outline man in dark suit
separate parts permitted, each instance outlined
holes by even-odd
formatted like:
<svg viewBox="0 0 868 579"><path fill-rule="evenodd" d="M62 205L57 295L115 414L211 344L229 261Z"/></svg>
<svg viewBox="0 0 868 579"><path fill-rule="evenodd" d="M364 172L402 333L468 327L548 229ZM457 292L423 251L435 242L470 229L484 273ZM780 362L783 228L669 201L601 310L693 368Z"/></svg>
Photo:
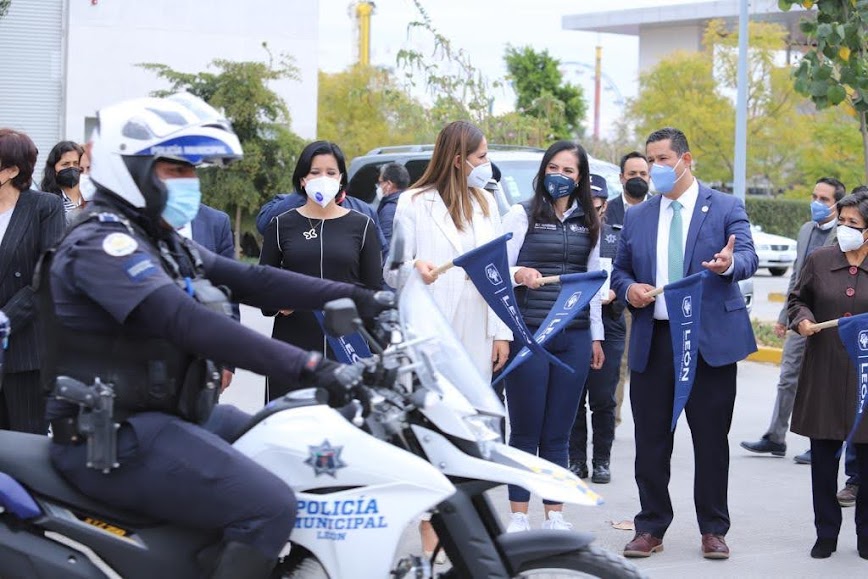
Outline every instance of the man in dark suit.
<svg viewBox="0 0 868 579"><path fill-rule="evenodd" d="M649 184L650 180L648 163L644 155L636 150L624 155L620 162L620 179L624 193L608 201L604 216L606 223L615 226L622 226L624 222L624 217L627 209L644 201L648 198Z"/></svg>
<svg viewBox="0 0 868 579"><path fill-rule="evenodd" d="M622 228L626 210L647 200L650 180L648 162L644 155L636 150L624 155L620 161L620 181L624 190L622 194L610 200L606 204L604 219L607 224L613 227ZM619 377L615 392L615 425L619 425L621 421L621 407L623 402L626 379L628 374L627 364L623 357L619 367ZM631 317L628 312L624 317L626 325L625 340L629 339L631 322Z"/></svg>
<svg viewBox="0 0 868 579"><path fill-rule="evenodd" d="M199 212L189 226L181 229L180 233L192 239L210 251L231 259L235 258L234 240L229 215L204 204L200 204ZM234 368L224 366L221 371L221 389L225 390L231 383L234 376ZM240 322L240 311L237 303L233 303L233 317Z"/></svg>
<svg viewBox="0 0 868 579"><path fill-rule="evenodd" d="M63 204L59 196L30 189L38 151L28 135L7 129L0 129L0 240L0 308L11 321L11 333L6 354L2 389L0 393L0 428L42 434L48 432L45 417L45 402L40 381L40 340L36 322L37 297L30 286L39 257L62 237L65 226Z"/></svg>
<svg viewBox="0 0 868 579"><path fill-rule="evenodd" d="M695 467L694 498L705 558L723 559L730 555L724 538L730 527L727 499L729 459L728 438L736 392L736 363L757 349L747 310L737 282L753 275L758 265L743 201L701 185L691 173L692 158L685 135L675 128L665 128L650 134L645 145L657 196L627 211L611 281L618 298L628 303L634 315L628 356L631 373L631 402L635 426L636 455L635 474L642 509L634 519L636 535L625 547L624 556L645 557L662 550L662 539L674 516L668 490L674 436L670 429L674 394L674 362L666 301L647 296L650 290L704 270L711 272L704 279L698 361L693 389L685 409L694 444Z"/></svg>

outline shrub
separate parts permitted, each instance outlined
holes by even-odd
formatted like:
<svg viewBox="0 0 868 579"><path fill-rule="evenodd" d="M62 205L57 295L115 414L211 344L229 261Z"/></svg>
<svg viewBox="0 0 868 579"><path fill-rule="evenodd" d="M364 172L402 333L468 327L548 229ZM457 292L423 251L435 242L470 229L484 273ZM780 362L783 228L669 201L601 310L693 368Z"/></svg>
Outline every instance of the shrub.
<svg viewBox="0 0 868 579"><path fill-rule="evenodd" d="M761 226L763 231L770 234L781 235L790 238L795 239L802 224L810 219L810 202L806 200L778 199L747 197L746 202L746 209L750 220L752 224Z"/></svg>

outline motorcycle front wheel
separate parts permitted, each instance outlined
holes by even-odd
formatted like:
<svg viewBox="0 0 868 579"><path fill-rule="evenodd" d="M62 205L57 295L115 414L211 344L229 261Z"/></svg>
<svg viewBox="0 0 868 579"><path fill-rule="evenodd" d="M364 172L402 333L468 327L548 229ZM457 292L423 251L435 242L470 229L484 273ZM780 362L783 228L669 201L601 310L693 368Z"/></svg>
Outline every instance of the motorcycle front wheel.
<svg viewBox="0 0 868 579"><path fill-rule="evenodd" d="M529 562L522 567L516 578L550 579L559 578L592 577L603 579L640 579L646 577L639 569L619 555L593 545L566 554L556 555Z"/></svg>

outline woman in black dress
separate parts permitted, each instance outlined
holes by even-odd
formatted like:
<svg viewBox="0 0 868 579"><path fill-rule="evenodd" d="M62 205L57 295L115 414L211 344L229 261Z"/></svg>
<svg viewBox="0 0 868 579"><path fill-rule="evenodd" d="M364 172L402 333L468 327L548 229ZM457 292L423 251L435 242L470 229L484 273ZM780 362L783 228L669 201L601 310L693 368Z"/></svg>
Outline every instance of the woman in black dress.
<svg viewBox="0 0 868 579"><path fill-rule="evenodd" d="M342 207L335 202L335 198L346 194L347 174L344 155L336 144L324 141L316 141L307 146L301 154L292 178L296 194L307 195L307 204L280 214L272 220L265 232L259 264L279 267L315 277L357 284L372 289L381 289L382 283L381 247L374 223L368 216ZM311 312L276 311L263 311L264 315L276 316L272 333L272 337L308 350L322 352L324 356L334 359L334 354L328 346L320 324ZM267 381L266 398L270 401L283 395L290 390L290 384Z"/></svg>

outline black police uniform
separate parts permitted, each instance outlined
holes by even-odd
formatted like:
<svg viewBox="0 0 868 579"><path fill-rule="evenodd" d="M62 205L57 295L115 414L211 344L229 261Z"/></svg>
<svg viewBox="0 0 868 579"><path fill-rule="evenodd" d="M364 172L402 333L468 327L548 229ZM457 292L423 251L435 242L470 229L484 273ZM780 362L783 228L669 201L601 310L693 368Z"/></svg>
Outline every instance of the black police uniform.
<svg viewBox="0 0 868 579"><path fill-rule="evenodd" d="M200 358L218 359L266 375L300 377L310 356L306 352L265 337L197 303L191 295L197 273L233 291L233 299L259 307L309 309L341 297L364 298L359 288L223 258L172 232L161 232L134 211L110 202L109 196L98 193L96 207L82 225L75 226L59 244L50 267L50 292L54 305L55 340L49 358L53 372L91 384L95 378L114 383L119 394L114 405L121 427L116 438L119 467L106 474L86 466L86 447L73 430L78 407L58 399L49 400L48 415L55 432L51 455L55 467L80 491L115 507L141 512L176 524L222 532L225 543L250 545L267 557L276 557L287 541L295 519L296 499L285 482L233 448L224 438L243 427L249 417L233 407L217 406L204 428L194 424L195 404L179 409L164 403L167 384L178 385ZM148 354L135 357L136 343Z"/></svg>
<svg viewBox="0 0 868 579"><path fill-rule="evenodd" d="M615 391L618 383L621 360L625 351L626 325L624 314L625 305L618 300L602 306L602 318L606 338L602 345L605 358L603 366L598 370L590 369L570 438L570 459L572 463L585 464L587 459L587 404L588 400L592 414L593 448L593 466L603 463L608 464L615 431ZM604 222L601 227L600 248L600 258L615 259L622 226L609 224Z"/></svg>

